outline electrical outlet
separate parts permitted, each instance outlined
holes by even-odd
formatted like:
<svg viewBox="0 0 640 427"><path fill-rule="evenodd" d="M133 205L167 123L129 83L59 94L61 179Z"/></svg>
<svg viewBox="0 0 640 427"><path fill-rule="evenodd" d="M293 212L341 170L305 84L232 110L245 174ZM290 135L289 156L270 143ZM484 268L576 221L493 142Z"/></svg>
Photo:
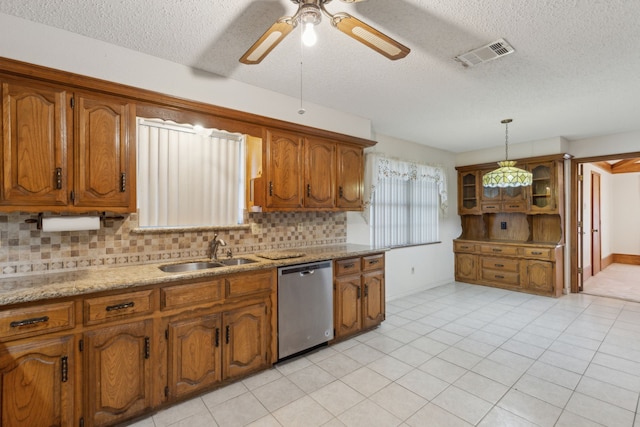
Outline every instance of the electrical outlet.
<svg viewBox="0 0 640 427"><path fill-rule="evenodd" d="M256 223L252 223L251 226L251 231L253 235L261 234L262 230L261 225Z"/></svg>
<svg viewBox="0 0 640 427"><path fill-rule="evenodd" d="M507 228L507 222L501 222L500 225L502 230L506 230Z"/></svg>

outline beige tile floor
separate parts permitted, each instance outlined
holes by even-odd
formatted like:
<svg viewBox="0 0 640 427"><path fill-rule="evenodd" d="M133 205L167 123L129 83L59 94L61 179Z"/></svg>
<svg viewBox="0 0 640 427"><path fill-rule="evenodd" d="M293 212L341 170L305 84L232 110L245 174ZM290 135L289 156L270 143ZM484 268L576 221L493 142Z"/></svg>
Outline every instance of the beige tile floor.
<svg viewBox="0 0 640 427"><path fill-rule="evenodd" d="M583 292L590 295L596 295L608 297L619 298L631 301L640 302L640 266L636 265L620 264L612 264L596 275L589 278L583 284Z"/></svg>
<svg viewBox="0 0 640 427"><path fill-rule="evenodd" d="M591 426L640 427L638 404L640 389L640 303L580 294L571 294L555 299L460 283L453 283L389 302L387 306L387 319L379 328L349 340L278 365L274 368L157 413L133 425L137 427L184 426L346 426L350 427L429 426L553 426L562 427Z"/></svg>

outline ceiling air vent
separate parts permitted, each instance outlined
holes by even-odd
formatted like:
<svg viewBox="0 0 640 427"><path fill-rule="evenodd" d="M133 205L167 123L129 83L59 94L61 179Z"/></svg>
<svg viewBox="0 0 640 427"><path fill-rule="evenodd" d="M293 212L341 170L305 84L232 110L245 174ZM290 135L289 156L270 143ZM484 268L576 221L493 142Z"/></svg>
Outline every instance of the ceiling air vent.
<svg viewBox="0 0 640 427"><path fill-rule="evenodd" d="M465 67L474 66L481 63L493 60L514 52L514 48L503 39L499 39L496 41L463 54L455 57L455 60L462 63Z"/></svg>

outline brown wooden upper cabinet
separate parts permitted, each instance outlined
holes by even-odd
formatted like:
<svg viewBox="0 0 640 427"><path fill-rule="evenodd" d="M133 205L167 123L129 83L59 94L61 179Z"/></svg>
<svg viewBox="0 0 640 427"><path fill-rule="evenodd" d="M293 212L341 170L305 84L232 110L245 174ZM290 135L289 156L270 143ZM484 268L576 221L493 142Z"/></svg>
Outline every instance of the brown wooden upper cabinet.
<svg viewBox="0 0 640 427"><path fill-rule="evenodd" d="M257 193L254 204L259 205L263 202L265 210L362 210L363 178L363 148L310 136L267 129L266 138L263 187L254 185L253 192L265 191L264 199Z"/></svg>
<svg viewBox="0 0 640 427"><path fill-rule="evenodd" d="M2 148L3 154L0 211L50 212L86 212L92 210L107 210L115 212L135 212L135 106L125 101L99 94L77 93L63 86L49 85L26 80L0 77L2 85Z"/></svg>
<svg viewBox="0 0 640 427"><path fill-rule="evenodd" d="M533 181L531 187L530 209L531 213L558 213L558 187L564 183L557 178L562 176L562 171L558 171L562 164L561 162L547 161L536 163L527 163L527 169L533 174Z"/></svg>
<svg viewBox="0 0 640 427"><path fill-rule="evenodd" d="M472 214L481 214L480 197L482 176L480 171L470 170L472 171L459 172L458 185L458 211L459 215Z"/></svg>

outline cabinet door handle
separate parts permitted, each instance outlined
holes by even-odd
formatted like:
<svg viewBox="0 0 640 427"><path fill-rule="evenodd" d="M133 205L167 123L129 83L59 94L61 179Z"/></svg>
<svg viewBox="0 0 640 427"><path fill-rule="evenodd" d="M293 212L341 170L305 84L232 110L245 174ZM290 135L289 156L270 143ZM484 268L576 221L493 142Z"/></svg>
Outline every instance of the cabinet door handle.
<svg viewBox="0 0 640 427"><path fill-rule="evenodd" d="M120 180L120 192L126 192L126 173L121 173Z"/></svg>
<svg viewBox="0 0 640 427"><path fill-rule="evenodd" d="M144 357L145 359L149 359L150 357L150 339L149 337L145 337L144 344Z"/></svg>
<svg viewBox="0 0 640 427"><path fill-rule="evenodd" d="M68 357L64 355L61 359L61 382L67 382L68 380Z"/></svg>
<svg viewBox="0 0 640 427"><path fill-rule="evenodd" d="M215 347L219 347L220 331L220 329L218 328L216 328L215 335Z"/></svg>
<svg viewBox="0 0 640 427"><path fill-rule="evenodd" d="M361 297L361 289L359 286L357 289L357 299L360 299Z"/></svg>
<svg viewBox="0 0 640 427"><path fill-rule="evenodd" d="M15 321L10 323L10 327L13 328L17 328L19 327L35 325L35 324L47 322L50 318L47 316L43 316L41 317L25 319L20 321Z"/></svg>
<svg viewBox="0 0 640 427"><path fill-rule="evenodd" d="M339 186L339 197L342 198L343 198L343 187L341 186Z"/></svg>
<svg viewBox="0 0 640 427"><path fill-rule="evenodd" d="M55 169L56 189L62 189L62 168L59 167Z"/></svg>
<svg viewBox="0 0 640 427"><path fill-rule="evenodd" d="M124 303L108 306L106 307L106 311L109 312L117 310L121 310L134 307L135 303L133 301L125 303Z"/></svg>
<svg viewBox="0 0 640 427"><path fill-rule="evenodd" d="M368 297L368 285L365 285L364 290L364 296L367 297Z"/></svg>
<svg viewBox="0 0 640 427"><path fill-rule="evenodd" d="M310 184L307 184L307 197L310 197L311 195L311 188Z"/></svg>
<svg viewBox="0 0 640 427"><path fill-rule="evenodd" d="M228 344L229 344L230 340L230 326L228 325L226 326L225 337L225 343Z"/></svg>
<svg viewBox="0 0 640 427"><path fill-rule="evenodd" d="M273 196L273 183L271 180L269 183L269 196Z"/></svg>

